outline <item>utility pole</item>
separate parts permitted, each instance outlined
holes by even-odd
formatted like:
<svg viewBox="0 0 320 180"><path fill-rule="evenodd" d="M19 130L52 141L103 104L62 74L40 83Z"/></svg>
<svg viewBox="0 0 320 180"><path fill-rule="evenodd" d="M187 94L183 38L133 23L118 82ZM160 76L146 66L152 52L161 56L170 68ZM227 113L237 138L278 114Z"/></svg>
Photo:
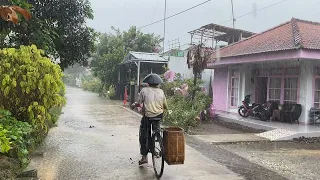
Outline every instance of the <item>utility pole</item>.
<svg viewBox="0 0 320 180"><path fill-rule="evenodd" d="M233 22L233 28L235 28L235 22L236 20L234 16L234 11L233 0L231 0L232 10L232 16L233 20L232 18Z"/></svg>
<svg viewBox="0 0 320 180"><path fill-rule="evenodd" d="M165 0L164 15L164 27L163 42L163 54L165 51L165 43L166 29L166 16L167 4L167 0Z"/></svg>

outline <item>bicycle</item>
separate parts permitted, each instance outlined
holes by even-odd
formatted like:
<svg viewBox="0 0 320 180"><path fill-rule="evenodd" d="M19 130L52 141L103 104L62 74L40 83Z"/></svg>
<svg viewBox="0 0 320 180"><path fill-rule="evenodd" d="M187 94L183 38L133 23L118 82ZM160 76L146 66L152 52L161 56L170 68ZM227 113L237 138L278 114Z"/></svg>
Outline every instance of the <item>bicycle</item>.
<svg viewBox="0 0 320 180"><path fill-rule="evenodd" d="M164 156L163 137L163 129L161 128L155 130L157 131L153 131L154 129L153 125L156 124L153 122L160 121L156 123L159 123L163 119L161 118L149 118L148 116L148 122L151 124L150 129L151 127L150 131L149 128L148 124L146 129L145 127L145 129L147 136L146 144L147 146L148 152L152 154L153 169L154 169L155 174L158 179L162 177L164 169ZM149 144L149 138L151 134L151 143ZM151 147L149 147L150 145L151 144Z"/></svg>

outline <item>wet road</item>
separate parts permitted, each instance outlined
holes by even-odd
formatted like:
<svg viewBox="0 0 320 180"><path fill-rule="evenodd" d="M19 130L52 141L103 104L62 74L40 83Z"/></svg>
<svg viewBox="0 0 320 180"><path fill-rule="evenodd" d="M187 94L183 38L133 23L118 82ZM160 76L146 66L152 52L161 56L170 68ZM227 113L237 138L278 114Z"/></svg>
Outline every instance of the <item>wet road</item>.
<svg viewBox="0 0 320 180"><path fill-rule="evenodd" d="M100 98L95 94L78 89L67 87L67 105L63 110L64 114L61 116L57 127L51 129L46 140L39 151L44 152L44 156L33 157L28 169L38 169L39 177L46 180L61 179L61 180L80 179L95 179L100 180L113 179L147 180L155 178L152 166L149 159L149 165L141 167L137 166L137 161L140 157L139 153L138 134L138 129L140 121L140 116L132 112L121 107L115 102ZM164 176L161 178L167 180L229 179L231 180L243 178L222 165L204 156L193 148L186 146L186 160L184 165L169 166L165 164ZM93 125L95 128L88 128Z"/></svg>

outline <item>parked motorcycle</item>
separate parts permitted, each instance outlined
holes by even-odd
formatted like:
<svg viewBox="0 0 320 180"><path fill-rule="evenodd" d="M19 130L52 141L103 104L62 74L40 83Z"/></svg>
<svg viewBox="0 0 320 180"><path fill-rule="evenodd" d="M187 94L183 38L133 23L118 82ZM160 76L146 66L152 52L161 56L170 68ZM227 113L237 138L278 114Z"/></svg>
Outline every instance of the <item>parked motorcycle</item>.
<svg viewBox="0 0 320 180"><path fill-rule="evenodd" d="M266 121L268 120L268 106L267 108L266 104L260 104L256 103L250 104L251 102L251 93L250 95L246 95L244 101L243 99L242 104L239 108L238 106L238 111L239 115L243 117L247 117L251 116L252 117L257 117L261 119L259 120Z"/></svg>

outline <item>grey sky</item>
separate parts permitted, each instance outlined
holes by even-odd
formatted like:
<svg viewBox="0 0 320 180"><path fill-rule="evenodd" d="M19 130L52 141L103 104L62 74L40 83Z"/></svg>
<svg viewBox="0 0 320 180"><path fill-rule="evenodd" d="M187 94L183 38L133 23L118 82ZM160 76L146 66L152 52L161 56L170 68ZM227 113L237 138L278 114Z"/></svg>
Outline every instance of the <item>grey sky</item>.
<svg viewBox="0 0 320 180"><path fill-rule="evenodd" d="M164 6L164 0L90 0L94 11L95 19L92 21L88 21L88 24L100 32L111 32L111 25L122 30L127 30L130 26L134 25L138 27L142 26L163 18ZM236 28L242 29L254 32L259 32L273 27L279 24L287 21L294 17L307 20L320 22L320 0L287 0L285 2L258 12L256 17L249 15L236 20ZM220 24L225 21L231 19L231 4L230 0L213 0L210 2L187 12L167 20L166 44L165 48L167 49L168 45L167 41L179 38L182 45L190 42L190 37L187 32L195 29L205 24L214 23ZM235 16L239 16L247 13L253 11L253 3L254 1L259 9L282 0L233 0L234 4ZM169 16L205 1L206 0L167 0L167 16ZM141 29L144 33L153 33L163 36L163 22L157 24ZM232 20L221 25L232 27Z"/></svg>

